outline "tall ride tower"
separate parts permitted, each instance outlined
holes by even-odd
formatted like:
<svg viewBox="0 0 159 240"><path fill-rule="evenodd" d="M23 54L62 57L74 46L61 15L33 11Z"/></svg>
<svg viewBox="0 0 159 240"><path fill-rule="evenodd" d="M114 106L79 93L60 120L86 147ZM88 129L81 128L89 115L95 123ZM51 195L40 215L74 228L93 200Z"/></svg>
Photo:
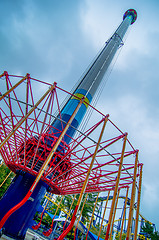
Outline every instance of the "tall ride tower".
<svg viewBox="0 0 159 240"><path fill-rule="evenodd" d="M130 9L123 15L123 21L112 36L107 42L84 76L76 89L61 111L60 115L52 122L48 124L47 128L43 132L43 127L38 136L33 133L29 136L16 147L16 153L12 152L7 144L7 132L2 130L0 148L1 154L9 168L16 173L16 177L14 178L13 182L3 197L0 201L0 220L1 218L0 227L4 226L5 230L5 234L16 238L17 239L23 239L27 230L36 211L41 199L47 190L48 190L56 194L64 194L62 190L58 186L58 181L55 181L53 177L62 175L59 179L63 179L71 175L71 159L65 156L69 149L68 143L69 144L84 116L88 107L92 100L116 52L123 42L123 38L129 26L134 23L137 17L136 10ZM73 115L74 115L67 130L61 138L60 142L50 160L45 168L45 175L43 171L45 164L53 148L56 144L65 128ZM17 125L25 121L26 123L26 118L22 118L15 127L15 124L12 124L13 130L10 134L10 137L14 135ZM11 159L9 162L6 154L7 148L12 155ZM1 99L9 96L10 92L6 94L2 94ZM21 200L24 204L20 207L16 207ZM54 86L47 92L49 93L53 92ZM24 79L30 81L30 76L29 75ZM60 166L57 170L53 170L57 165ZM35 183L36 176L40 176L39 178ZM2 75L8 77L6 72ZM58 163L62 161L62 166ZM40 171L43 174L39 175ZM27 115L30 113L26 111ZM32 106L36 108L38 106Z"/></svg>

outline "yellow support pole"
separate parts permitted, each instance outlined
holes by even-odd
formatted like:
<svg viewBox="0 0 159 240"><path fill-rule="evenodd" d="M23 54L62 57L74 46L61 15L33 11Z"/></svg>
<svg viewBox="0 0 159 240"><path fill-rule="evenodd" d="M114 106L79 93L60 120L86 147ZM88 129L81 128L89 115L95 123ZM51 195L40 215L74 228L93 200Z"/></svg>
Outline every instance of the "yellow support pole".
<svg viewBox="0 0 159 240"><path fill-rule="evenodd" d="M28 74L24 77L17 83L6 92L3 94L2 95L1 97L0 95L0 101L5 97L11 92L18 86L27 79L27 76ZM2 76L4 75L0 75L0 77Z"/></svg>
<svg viewBox="0 0 159 240"><path fill-rule="evenodd" d="M111 225L110 238L111 240L112 238L112 236L114 223L116 212L118 202L120 190L119 188L118 193L115 205L115 209L113 215L113 220Z"/></svg>
<svg viewBox="0 0 159 240"><path fill-rule="evenodd" d="M124 156L125 149L126 145L127 137L127 132L124 137L124 140L122 150L120 161L118 172L117 179L116 178L116 183L115 187L112 201L111 208L109 216L108 224L107 229L105 240L108 240L109 239L110 229L112 221L112 218L114 210L116 200L118 188L119 187L119 183L121 174L122 167Z"/></svg>
<svg viewBox="0 0 159 240"><path fill-rule="evenodd" d="M121 227L119 240L122 240L122 236L124 224L124 222L126 211L127 201L128 197L129 187L127 187L127 190L125 199L124 210L122 219L122 223Z"/></svg>
<svg viewBox="0 0 159 240"><path fill-rule="evenodd" d="M0 189L2 186L11 174L12 172L11 170L4 180L0 185Z"/></svg>
<svg viewBox="0 0 159 240"><path fill-rule="evenodd" d="M74 201L75 201L76 195L75 195L73 199L68 213L67 212L67 216L64 224L63 229L64 230L65 225L68 219L68 218L70 215Z"/></svg>
<svg viewBox="0 0 159 240"><path fill-rule="evenodd" d="M138 228L139 214L140 205L141 193L142 178L142 173L143 163L140 167L140 171L139 182L138 197L137 202L136 217L135 224L134 239L135 240L137 240L137 234Z"/></svg>
<svg viewBox="0 0 159 240"><path fill-rule="evenodd" d="M82 207L79 218L78 219L76 228L74 234L76 237L76 230L78 227L78 225L82 215L83 209L85 205L88 195L88 193L87 193ZM75 237L74 238L75 240Z"/></svg>
<svg viewBox="0 0 159 240"><path fill-rule="evenodd" d="M78 208L77 210L77 212L80 206L81 201L84 193L87 186L87 185L89 178L94 162L99 146L103 135L106 124L108 120L108 114L105 118L103 126L98 140L95 151L92 158L89 169L88 170L84 183L77 203Z"/></svg>
<svg viewBox="0 0 159 240"><path fill-rule="evenodd" d="M103 126L97 143L94 154L93 155L89 168L84 182L83 186L81 190L80 196L79 196L77 204L70 224L64 232L59 236L58 240L60 240L64 239L64 238L72 228L73 225L76 219L76 215L80 207L81 202L86 189L90 174L95 160L96 155L98 151L98 149L100 145L101 140L103 135L106 124L108 120L108 116L110 115L107 115L104 120Z"/></svg>
<svg viewBox="0 0 159 240"><path fill-rule="evenodd" d="M20 208L29 198L40 180L48 165L52 158L52 157L56 151L62 139L66 133L70 125L83 102L84 101L84 97L83 99L81 99L79 103L73 113L66 125L64 129L58 139L53 148L48 156L46 160L43 164L35 180L27 194L18 204L10 209L5 215L0 222L0 228L2 228L4 224L11 214ZM42 98L43 98L51 91L56 87L52 86L43 96ZM42 101L41 99L37 102L39 103L40 100ZM29 110L28 115L30 112ZM34 105L37 106L37 105L38 104ZM14 133L13 130L12 132ZM3 142L2 143L4 146ZM25 122L25 119L24 120Z"/></svg>
<svg viewBox="0 0 159 240"><path fill-rule="evenodd" d="M84 99L85 98L81 99L79 103L73 113L66 125L58 139L53 148L49 154L46 160L42 166L42 167L39 172L34 182L34 183L31 188L30 190L32 193L35 188L37 184L41 178L48 165L57 149L62 139L66 133L74 118L78 111L84 100Z"/></svg>
<svg viewBox="0 0 159 240"><path fill-rule="evenodd" d="M88 234L89 231L91 226L94 215L95 209L98 201L99 193L98 193L95 203L92 214L89 225L87 230L86 239L84 240L87 240Z"/></svg>
<svg viewBox="0 0 159 240"><path fill-rule="evenodd" d="M104 219L107 206L109 198L110 192L109 190L108 194L105 206L103 214L103 217L101 223L100 229L98 235L98 239L96 240L99 240L101 232Z"/></svg>
<svg viewBox="0 0 159 240"><path fill-rule="evenodd" d="M138 151L136 151L135 164L134 169L133 182L131 196L130 206L129 213L128 222L127 231L126 240L129 240L131 236L131 231L132 225L133 215L134 207L136 188L136 177L137 173L138 157Z"/></svg>
<svg viewBox="0 0 159 240"><path fill-rule="evenodd" d="M54 216L52 221L53 221L60 207L62 201L64 197L65 196L62 196L60 201L55 212Z"/></svg>
<svg viewBox="0 0 159 240"><path fill-rule="evenodd" d="M47 201L44 207L44 211L43 209L44 212L45 210L46 209L48 204L50 201L48 198ZM52 193L48 194L49 197L53 196L52 195ZM46 194L48 193L46 193L44 197L46 197Z"/></svg>
<svg viewBox="0 0 159 240"><path fill-rule="evenodd" d="M0 168L3 164L3 160L0 165Z"/></svg>
<svg viewBox="0 0 159 240"><path fill-rule="evenodd" d="M46 200L47 199L55 205L57 206L59 205L50 198L51 197L45 196ZM62 208L61 207L61 212L62 210L65 214L69 215L69 213Z"/></svg>
<svg viewBox="0 0 159 240"><path fill-rule="evenodd" d="M40 99L30 110L18 123L12 131L8 135L0 145L0 150L4 145L12 136L15 132L22 124L31 114L37 107L48 94L54 89L55 89L55 87L53 84L47 92L46 90L46 92Z"/></svg>

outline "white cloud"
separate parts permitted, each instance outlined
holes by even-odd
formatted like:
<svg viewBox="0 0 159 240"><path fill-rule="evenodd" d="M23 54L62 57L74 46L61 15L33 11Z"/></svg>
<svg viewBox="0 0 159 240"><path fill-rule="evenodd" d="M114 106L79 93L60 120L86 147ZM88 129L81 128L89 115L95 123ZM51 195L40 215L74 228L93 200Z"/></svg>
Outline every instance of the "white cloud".
<svg viewBox="0 0 159 240"><path fill-rule="evenodd" d="M105 106L101 105L99 105L100 110L104 113L106 108L108 113L110 113L110 117L122 130L123 131L128 131L129 134L134 143L137 144L136 148L140 147L144 148L144 151L148 152L149 147L153 152L158 153L159 149L158 150L159 128L159 122L154 117L152 114L150 114L144 102L140 97L141 96L131 95L127 95L125 92L124 95L118 98L113 99L113 98L105 100L106 104ZM103 103L98 103L101 104Z"/></svg>
<svg viewBox="0 0 159 240"><path fill-rule="evenodd" d="M116 8L114 9L112 5L102 0L100 0L100 3L94 0L93 1L87 0L86 3L86 7L81 9L81 28L85 36L90 43L96 49L100 49L103 44L111 35L113 33L120 22L119 20L121 17L121 22L122 20L122 16L118 16L120 15L120 13ZM102 6L104 5L105 7Z"/></svg>

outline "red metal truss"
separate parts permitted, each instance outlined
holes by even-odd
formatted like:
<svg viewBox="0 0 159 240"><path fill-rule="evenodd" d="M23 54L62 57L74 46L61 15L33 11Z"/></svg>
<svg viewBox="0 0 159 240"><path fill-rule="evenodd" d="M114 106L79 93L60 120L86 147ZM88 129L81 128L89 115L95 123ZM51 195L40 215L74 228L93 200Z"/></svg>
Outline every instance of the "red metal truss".
<svg viewBox="0 0 159 240"><path fill-rule="evenodd" d="M6 72L0 76L1 91L0 94L0 135L1 147L0 152L6 164L13 172L24 171L36 176L41 168L57 140L56 136L47 132L55 118L55 111L58 118L61 118L60 103L59 97L69 93L60 88L54 82L54 87L42 100L37 106L36 104L39 99L52 85L36 79L31 78L28 73L25 77L21 77L10 75ZM95 118L99 120L83 132L78 132L75 138L71 140L70 144L67 144L62 140L60 144L60 150L56 151L51 160L46 170L41 179L50 186L50 191L57 194L64 194L80 193L84 181L96 146L96 142L104 119L104 115L91 106L94 110ZM100 144L89 179L86 192L103 192L114 188L118 171L122 148L122 143L124 134L109 118L105 132L104 139ZM120 181L119 188L132 184L133 180L134 164L135 160L134 156L136 151L128 139L127 141ZM47 146L47 138L51 144ZM9 139L3 144L6 138ZM34 110L30 113L31 108ZM138 169L140 165L138 162Z"/></svg>

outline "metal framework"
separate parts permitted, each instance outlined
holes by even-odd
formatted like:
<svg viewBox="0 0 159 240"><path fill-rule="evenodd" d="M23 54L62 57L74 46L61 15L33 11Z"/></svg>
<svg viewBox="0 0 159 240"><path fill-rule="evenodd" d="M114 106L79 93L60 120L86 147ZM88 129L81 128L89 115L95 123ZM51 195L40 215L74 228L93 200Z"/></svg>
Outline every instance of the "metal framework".
<svg viewBox="0 0 159 240"><path fill-rule="evenodd" d="M105 239L111 239L112 237L119 196L121 189L131 189L131 196L128 225L127 240L131 235L136 189L139 188L136 221L137 221L139 213L141 182L141 165L138 160L138 151L132 145L128 139L127 133L123 133L110 119L108 115L103 114L90 105L93 99L99 94L103 77L110 65L114 56L123 43L123 38L129 26L135 22L137 17L137 13L134 9L130 9L123 15L123 20L115 32L105 45L92 64L86 72L73 92L69 93L56 85L57 83L50 84L43 81L31 78L30 74L22 76L9 75L6 71L0 75L1 88L0 97L0 152L6 164L13 172L17 174L14 183L8 190L8 194L1 199L0 206L4 209L0 214L0 231L5 225L5 233L18 237L23 239L30 222L30 220L34 215L42 197L46 191L59 195L80 194L70 223L57 240L63 240L75 223L83 198L84 193L99 192L111 192L112 196ZM90 108L92 111L91 121L88 125L87 129L82 132L77 130L86 113ZM104 216L107 209L107 205L105 205L104 213L99 231L99 237L103 226ZM64 98L65 93L69 97L65 104L61 105L61 96ZM50 228L44 235L49 235L52 231L54 218ZM135 232L137 235L137 223L135 226ZM29 202L31 195L34 200ZM14 199L13 204L10 200L10 197ZM126 215L124 209L123 216Z"/></svg>
<svg viewBox="0 0 159 240"><path fill-rule="evenodd" d="M90 214L90 220L82 218L82 212L86 204L91 204L87 201L89 200L88 193L85 195L83 203L77 220L74 224L75 228L74 235L74 239L78 239L80 231L83 235L83 238L80 239L86 239L92 235L93 228L96 229L96 239L100 239L102 232L102 238L105 231L108 225L107 216L110 211L110 207L113 197L109 195L113 193L113 191L109 191L105 193L107 197L99 197L99 193L97 194L97 198L91 199L93 210ZM119 188L118 194L115 209L115 213L113 218L113 222L112 226L110 239L116 235L118 235L119 239L122 239L125 234L126 237L127 228L123 226L126 224L128 228L129 217L129 213L125 211L130 208L130 199L128 199L128 192L129 188ZM49 231L42 233L46 236L49 237L52 232L54 233L56 232L55 227L55 220L54 222L55 216L58 217L60 222L60 217L55 215L59 207L61 210L60 216L63 223L61 222L63 226L61 231L64 231L68 225L70 217L70 212L74 211L74 208L72 208L74 201L77 196L76 195L72 196L66 196L70 198L70 204L71 202L70 208L65 207L65 201L62 202L64 203L60 206L62 200L64 196L62 196L58 201L60 202L55 202L56 196L52 197L45 195L46 199L52 202L54 206L57 205L55 214L53 216L51 227L47 230ZM97 220L92 222L93 218L97 215L97 211L101 200L103 204L101 217L99 214ZM131 235L133 236L133 240L139 236L143 239L148 239L143 235L135 233L134 228L132 228ZM124 201L124 215L122 212L121 218L118 219L119 215L116 212L121 212L122 208L120 203L119 205L119 200ZM41 218L39 224L32 227L38 229L41 224ZM140 218L136 223L141 222L143 217L140 213ZM125 196L119 194L120 190L123 195L125 191ZM84 227L84 221L86 222ZM122 220L122 226L120 223ZM96 206L98 202L98 207ZM44 209L47 207L45 205Z"/></svg>
<svg viewBox="0 0 159 240"><path fill-rule="evenodd" d="M60 117L60 112L58 96L58 91L66 92L56 86L48 93L39 106L35 106L36 98L33 92L32 85L37 84L37 88L51 88L52 84L44 83L34 79L28 78L21 84L17 88L6 94L2 101L0 112L1 126L1 154L7 166L14 172L20 171L29 172L36 177L43 163L50 153L51 149L46 143L47 137L51 142L51 148L55 145L57 138L46 133L54 117L55 107L58 107ZM100 130L101 124L104 120L105 116L94 109L97 115L100 115L101 120L97 122L83 133L78 132L80 134L67 145L62 139L60 145L61 150L53 154L46 169L41 178L51 187L50 191L57 194L63 194L80 193L82 185L84 182L96 145L96 140L92 139L92 135ZM114 128L111 137L108 129L108 136L105 141L100 142L100 146L97 152L86 190L86 192L98 192L110 190L115 186L122 149L122 141L125 136L123 132L118 129L112 121L108 119L107 128ZM133 180L134 158L136 151L127 139L127 147L123 155L124 160L122 166L119 187L132 184ZM8 86L7 91L11 89L19 77L11 76L7 74L3 77L3 83ZM26 97L27 101L20 100L17 92ZM35 108L28 117L29 108ZM1 92L1 99L4 95ZM7 136L11 137L6 141ZM113 147L116 150L112 152ZM136 167L139 168L139 162Z"/></svg>
<svg viewBox="0 0 159 240"><path fill-rule="evenodd" d="M59 150L54 152L49 160L45 170L41 175L41 179L48 184L50 188L50 192L61 195L76 194L81 193L81 191L90 167L89 177L84 192L98 192L113 191L114 195L112 202L112 209L110 212L110 226L111 230L115 217L115 206L118 189L127 187L133 185L133 194L136 187L134 184L134 168L137 179L140 174L140 168L141 164L135 159L138 152L132 145L128 139L126 134L121 131L109 118L101 113L90 105L89 108L93 108L93 125L88 127L83 133L75 129L78 133L75 138L71 138L71 142L67 144L63 141L62 136L59 146ZM57 141L57 137L53 135L50 136L47 130L50 128L52 122L58 117L61 121L61 125L66 123L61 119L60 101L58 96L69 93L58 87L56 83L52 85L36 79L32 79L29 74L24 77L9 75L6 71L1 76L1 84L3 91L0 98L1 102L0 115L1 124L0 127L0 137L1 141L0 148L0 152L7 166L14 172L27 172L37 177L44 162L54 147ZM97 137L105 120L107 121L106 129L103 136L103 140L99 140L97 149ZM35 89L40 89L42 97L39 101ZM52 142L48 147L46 139ZM94 155L93 163L91 162ZM71 129L71 122L69 126ZM56 116L53 114L56 112ZM74 97L72 94L69 95Z"/></svg>

